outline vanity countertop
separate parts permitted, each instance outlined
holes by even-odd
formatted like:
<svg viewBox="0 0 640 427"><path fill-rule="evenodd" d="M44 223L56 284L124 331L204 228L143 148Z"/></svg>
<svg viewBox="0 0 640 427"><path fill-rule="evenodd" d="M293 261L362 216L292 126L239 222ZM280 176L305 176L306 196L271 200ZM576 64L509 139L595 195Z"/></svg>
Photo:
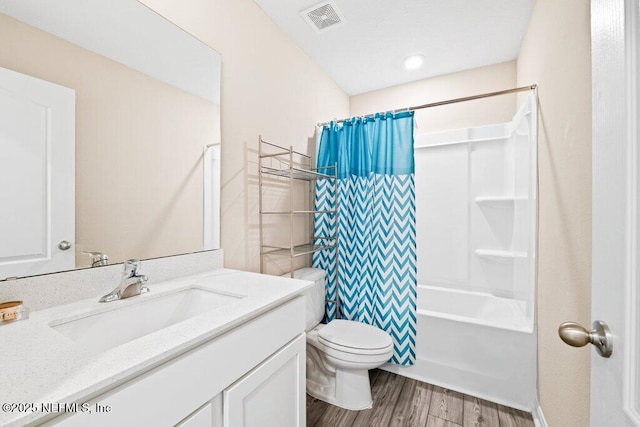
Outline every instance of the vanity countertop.
<svg viewBox="0 0 640 427"><path fill-rule="evenodd" d="M94 298L33 312L28 320L0 326L0 385L0 404L5 405L0 412L0 425L22 425L34 422L43 415L39 409L42 404L84 402L173 358L293 298L312 286L311 282L225 269L210 272L149 285L151 292L128 299L106 303L98 303L99 294ZM102 352L93 351L53 329L51 325L91 315L120 309L192 286L240 297L230 303Z"/></svg>

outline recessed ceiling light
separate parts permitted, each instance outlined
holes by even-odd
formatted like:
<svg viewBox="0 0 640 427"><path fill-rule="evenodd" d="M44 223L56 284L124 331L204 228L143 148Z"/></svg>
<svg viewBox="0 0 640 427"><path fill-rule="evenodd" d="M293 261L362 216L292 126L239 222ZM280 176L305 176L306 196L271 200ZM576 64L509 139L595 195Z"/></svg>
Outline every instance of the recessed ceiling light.
<svg viewBox="0 0 640 427"><path fill-rule="evenodd" d="M424 61L424 57L421 55L414 55L410 56L405 59L404 64L405 68L409 70L413 70L417 69L422 65Z"/></svg>

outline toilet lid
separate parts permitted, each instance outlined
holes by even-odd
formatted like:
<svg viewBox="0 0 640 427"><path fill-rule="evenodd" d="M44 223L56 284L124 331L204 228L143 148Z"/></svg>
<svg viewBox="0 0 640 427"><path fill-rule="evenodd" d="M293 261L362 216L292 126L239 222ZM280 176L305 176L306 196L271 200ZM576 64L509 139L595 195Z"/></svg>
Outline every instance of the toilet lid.
<svg viewBox="0 0 640 427"><path fill-rule="evenodd" d="M329 347L359 350L387 350L393 343L389 334L376 327L355 321L338 319L332 321L324 327L318 333L318 340Z"/></svg>

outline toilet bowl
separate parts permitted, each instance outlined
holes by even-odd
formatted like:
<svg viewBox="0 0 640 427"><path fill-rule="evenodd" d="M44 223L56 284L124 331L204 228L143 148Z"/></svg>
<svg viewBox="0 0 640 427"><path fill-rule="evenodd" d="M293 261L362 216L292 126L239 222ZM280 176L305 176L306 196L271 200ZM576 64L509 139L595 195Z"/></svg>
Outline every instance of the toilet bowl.
<svg viewBox="0 0 640 427"><path fill-rule="evenodd" d="M307 392L312 396L345 409L356 410L371 408L372 404L371 390L368 371L378 367L387 362L392 356L393 348L391 337L385 332L375 327L354 321L336 319L326 325L320 324L307 333Z"/></svg>
<svg viewBox="0 0 640 427"><path fill-rule="evenodd" d="M392 357L393 345L390 335L378 328L355 321L336 319L327 324L320 323L324 315L325 285L325 274L322 269L305 268L295 271L294 278L313 281L315 286L306 292L307 302L307 393L316 398L345 409L356 410L371 408L372 404L371 390L368 371L384 364Z"/></svg>

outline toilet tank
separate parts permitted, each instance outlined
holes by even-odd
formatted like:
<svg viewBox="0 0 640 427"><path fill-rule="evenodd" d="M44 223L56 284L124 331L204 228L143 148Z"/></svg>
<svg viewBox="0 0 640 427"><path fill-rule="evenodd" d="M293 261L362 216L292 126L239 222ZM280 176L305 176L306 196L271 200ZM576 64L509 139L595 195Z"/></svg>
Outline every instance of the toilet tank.
<svg viewBox="0 0 640 427"><path fill-rule="evenodd" d="M307 331L311 329L321 322L324 316L325 304L325 274L324 270L316 268L303 268L294 271L294 279L313 281L314 283L313 287L305 291L307 312L306 315L306 329ZM289 272L282 277L291 277Z"/></svg>

